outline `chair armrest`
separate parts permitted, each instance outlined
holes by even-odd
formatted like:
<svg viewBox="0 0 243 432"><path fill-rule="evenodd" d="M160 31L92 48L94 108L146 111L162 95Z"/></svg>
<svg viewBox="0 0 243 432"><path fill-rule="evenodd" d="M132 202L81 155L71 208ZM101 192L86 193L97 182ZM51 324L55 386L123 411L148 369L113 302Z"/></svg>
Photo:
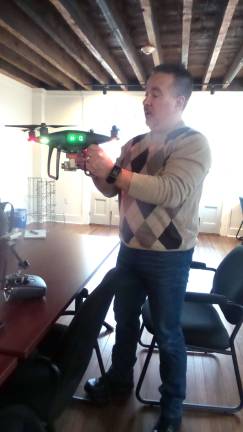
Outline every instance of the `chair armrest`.
<svg viewBox="0 0 243 432"><path fill-rule="evenodd" d="M33 364L35 363L37 366L39 362L39 364L45 366L50 369L51 372L57 380L58 379L61 377L61 372L59 368L56 364L51 361L51 359L41 354L39 354L35 356L37 357L33 357Z"/></svg>
<svg viewBox="0 0 243 432"><path fill-rule="evenodd" d="M195 269L206 270L215 272L216 270L216 269L211 267L207 267L206 263L197 261L192 261L190 265L191 270L192 269Z"/></svg>
<svg viewBox="0 0 243 432"><path fill-rule="evenodd" d="M241 304L235 303L224 296L222 295L211 293L204 293L190 292L186 292L185 297L185 301L188 302L192 302L204 304L216 304L220 306L225 306L233 308L234 311L239 310L242 314L243 312L243 307Z"/></svg>
<svg viewBox="0 0 243 432"><path fill-rule="evenodd" d="M216 304L221 305L232 304L225 296L217 294L192 292L186 292L185 297L185 301L188 302L204 303L211 304Z"/></svg>

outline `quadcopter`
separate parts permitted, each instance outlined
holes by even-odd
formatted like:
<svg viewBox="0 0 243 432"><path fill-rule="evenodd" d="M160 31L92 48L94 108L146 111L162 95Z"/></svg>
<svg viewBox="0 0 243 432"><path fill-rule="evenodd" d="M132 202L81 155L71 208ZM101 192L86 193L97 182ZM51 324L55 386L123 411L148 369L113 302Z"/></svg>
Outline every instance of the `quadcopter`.
<svg viewBox="0 0 243 432"><path fill-rule="evenodd" d="M109 136L97 134L91 129L90 131L84 131L72 129L68 129L56 132L49 133L48 128L53 128L74 127L74 125L48 125L44 122L39 125L4 125L7 127L14 127L21 128L24 132L28 132L28 141L49 145L47 168L48 176L53 179L57 180L59 176L60 156L62 151L66 153L67 160L62 163L61 168L67 171L74 171L79 169L77 161L78 154L81 153L86 154L86 149L92 144L98 145L118 138L118 133L119 129L114 125L113 125ZM51 174L51 162L54 149L56 149L55 173ZM85 170L85 174L90 175L89 171ZM39 136L35 133L39 131Z"/></svg>

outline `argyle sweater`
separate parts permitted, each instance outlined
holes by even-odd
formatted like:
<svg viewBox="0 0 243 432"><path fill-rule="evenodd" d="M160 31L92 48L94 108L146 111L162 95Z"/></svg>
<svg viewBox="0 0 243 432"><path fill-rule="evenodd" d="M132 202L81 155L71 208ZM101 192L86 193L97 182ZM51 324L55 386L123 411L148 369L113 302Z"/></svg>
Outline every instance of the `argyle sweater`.
<svg viewBox="0 0 243 432"><path fill-rule="evenodd" d="M129 141L122 149L121 154L116 163L122 167L133 172L129 190L119 192L120 219L120 238L129 248L144 249L159 251L170 251L187 250L195 246L196 239L198 232L198 217L199 203L202 191L203 181L210 167L210 151L206 138L200 133L186 126L181 121L177 127L166 133L152 132L138 136Z"/></svg>

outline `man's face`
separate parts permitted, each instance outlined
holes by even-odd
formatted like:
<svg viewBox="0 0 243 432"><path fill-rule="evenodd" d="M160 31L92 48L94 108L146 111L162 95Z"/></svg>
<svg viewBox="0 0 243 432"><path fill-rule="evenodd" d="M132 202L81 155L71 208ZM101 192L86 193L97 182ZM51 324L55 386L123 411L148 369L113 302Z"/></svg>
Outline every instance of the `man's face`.
<svg viewBox="0 0 243 432"><path fill-rule="evenodd" d="M179 120L184 107L185 101L184 96L176 96L176 91L174 85L174 76L171 74L157 72L153 74L147 81L145 98L143 102L145 115L146 119L146 123L152 131L157 131L164 130L174 125Z"/></svg>

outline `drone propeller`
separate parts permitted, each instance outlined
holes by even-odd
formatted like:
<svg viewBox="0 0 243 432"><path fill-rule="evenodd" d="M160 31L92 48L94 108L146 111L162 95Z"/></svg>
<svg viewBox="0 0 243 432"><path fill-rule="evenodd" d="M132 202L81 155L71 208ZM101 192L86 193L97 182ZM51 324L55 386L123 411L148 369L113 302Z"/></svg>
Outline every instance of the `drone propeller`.
<svg viewBox="0 0 243 432"><path fill-rule="evenodd" d="M36 141L36 136L35 131L38 130L40 134L41 135L45 136L48 135L48 127L52 128L71 127L75 127L75 125L60 125L54 124L56 125L51 124L47 124L43 122L41 124L37 124L19 125L4 125L7 127L14 127L21 128L23 132L28 132L28 140L31 141Z"/></svg>
<svg viewBox="0 0 243 432"><path fill-rule="evenodd" d="M41 124L37 124L21 125L5 125L5 127L13 127L24 128L28 130L29 129L36 129L42 127L73 127L76 125L56 125L58 124L52 125L44 123L39 123Z"/></svg>
<svg viewBox="0 0 243 432"><path fill-rule="evenodd" d="M48 127L52 128L71 127L75 127L75 125L53 125L47 124L43 122L41 124L37 124L19 125L4 125L7 127L14 127L21 128L23 132L28 132L28 141L36 142L37 140L36 134L35 131L38 130L40 134L40 136L47 136L48 134Z"/></svg>
<svg viewBox="0 0 243 432"><path fill-rule="evenodd" d="M14 125L5 125L5 127L14 127L23 129L25 131L38 129L51 127L52 128L69 127L73 127L76 125L67 125L47 124L43 122L44 123L38 124L32 124Z"/></svg>

